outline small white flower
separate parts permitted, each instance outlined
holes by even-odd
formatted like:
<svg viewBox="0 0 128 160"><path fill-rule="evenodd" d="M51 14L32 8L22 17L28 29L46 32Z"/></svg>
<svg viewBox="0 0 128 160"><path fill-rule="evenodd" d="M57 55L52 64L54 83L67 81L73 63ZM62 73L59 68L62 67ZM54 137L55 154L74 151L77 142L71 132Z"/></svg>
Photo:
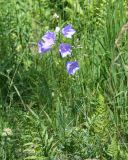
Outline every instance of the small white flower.
<svg viewBox="0 0 128 160"><path fill-rule="evenodd" d="M56 14L58 13L54 13L53 18L54 19L59 19L59 15Z"/></svg>
<svg viewBox="0 0 128 160"><path fill-rule="evenodd" d="M60 27L56 27L55 30L56 34L57 33L60 31Z"/></svg>

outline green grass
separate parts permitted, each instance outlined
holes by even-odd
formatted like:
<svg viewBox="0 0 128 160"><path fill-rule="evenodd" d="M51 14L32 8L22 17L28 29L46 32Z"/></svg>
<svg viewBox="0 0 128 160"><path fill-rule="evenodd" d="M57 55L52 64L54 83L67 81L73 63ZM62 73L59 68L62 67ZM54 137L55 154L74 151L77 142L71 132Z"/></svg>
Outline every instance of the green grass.
<svg viewBox="0 0 128 160"><path fill-rule="evenodd" d="M122 36L120 49L115 48L115 42L123 25L127 22L127 6L124 0L106 0L81 1L65 0L61 1L45 0L34 1L30 0L26 1L12 0L6 2L3 0L0 1L0 60L1 58L0 68L0 160L84 160L88 159L107 160L128 160L128 78L128 59L127 48L128 50L127 39L128 35L127 32ZM70 22L77 31L72 40L68 40L60 36L56 44L51 51L41 56L37 53L37 43L41 38L44 33L48 30L54 31L56 26L62 27ZM73 45L72 57L62 59L59 54L58 48L60 43L64 41ZM68 75L65 67L65 63L72 60L77 60L81 69L73 76ZM59 15L59 19L52 18L55 12Z"/></svg>

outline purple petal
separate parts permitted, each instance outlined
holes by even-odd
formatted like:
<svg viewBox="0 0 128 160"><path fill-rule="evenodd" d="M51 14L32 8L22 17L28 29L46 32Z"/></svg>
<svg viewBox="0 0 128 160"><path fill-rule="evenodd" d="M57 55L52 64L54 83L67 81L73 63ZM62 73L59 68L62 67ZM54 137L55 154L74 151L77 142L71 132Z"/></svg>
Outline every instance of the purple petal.
<svg viewBox="0 0 128 160"><path fill-rule="evenodd" d="M70 24L67 25L61 30L65 29L63 30L68 30L72 28L72 25Z"/></svg>
<svg viewBox="0 0 128 160"><path fill-rule="evenodd" d="M45 41L43 42L47 42L49 45L53 45L55 43L56 37L55 33L53 32L47 31L49 32L45 32L47 33L41 38Z"/></svg>
<svg viewBox="0 0 128 160"><path fill-rule="evenodd" d="M72 38L72 35L76 32L73 28L72 30L72 25L68 24L70 25L65 26L62 30L62 34L67 38Z"/></svg>
<svg viewBox="0 0 128 160"><path fill-rule="evenodd" d="M72 61L74 62L67 62L66 66L68 74L74 75L77 70L79 70L78 62L76 61Z"/></svg>
<svg viewBox="0 0 128 160"><path fill-rule="evenodd" d="M38 51L39 53L43 53L49 51L51 47L46 43L42 42L43 41L39 41L38 44Z"/></svg>
<svg viewBox="0 0 128 160"><path fill-rule="evenodd" d="M59 49L60 52L62 57L66 57L67 55L71 55L71 46L70 45L65 43L61 43Z"/></svg>

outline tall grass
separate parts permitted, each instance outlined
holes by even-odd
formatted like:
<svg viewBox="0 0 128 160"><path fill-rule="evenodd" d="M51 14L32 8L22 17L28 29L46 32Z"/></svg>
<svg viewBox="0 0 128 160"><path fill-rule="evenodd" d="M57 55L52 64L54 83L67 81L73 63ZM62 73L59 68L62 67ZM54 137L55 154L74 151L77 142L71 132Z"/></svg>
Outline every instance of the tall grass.
<svg viewBox="0 0 128 160"><path fill-rule="evenodd" d="M125 0L107 1L102 0L94 1L74 1L70 0L56 1L47 1L43 0L35 1L30 0L26 1L11 0L7 2L1 0L0 5L0 57L1 61L0 66L0 137L1 144L0 149L0 159L5 160L29 160L33 159L38 160L49 159L54 160L67 160L99 159L128 160L128 149L127 145L128 141L128 120L127 116L128 108L128 65L127 42L127 33L124 34L119 49L115 48L115 43L121 28L127 21L127 8ZM73 49L71 58L61 59L58 52L58 46L64 39L59 39L57 45L52 48L52 51L41 56L37 52L37 42L48 29L54 31L56 26L63 26L70 22L77 31L70 43L72 43ZM73 76L68 75L65 68L65 63L69 60L75 60L77 59L81 69ZM59 19L53 18L55 13L59 14Z"/></svg>

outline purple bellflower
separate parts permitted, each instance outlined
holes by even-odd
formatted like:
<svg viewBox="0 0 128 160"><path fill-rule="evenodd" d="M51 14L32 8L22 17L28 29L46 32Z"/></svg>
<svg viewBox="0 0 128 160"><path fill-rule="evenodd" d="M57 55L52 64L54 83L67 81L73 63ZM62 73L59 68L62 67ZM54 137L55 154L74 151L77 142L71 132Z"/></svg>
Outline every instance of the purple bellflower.
<svg viewBox="0 0 128 160"><path fill-rule="evenodd" d="M48 44L41 41L39 41L38 44L38 51L39 53L43 53L49 51L51 47L51 46L48 45Z"/></svg>
<svg viewBox="0 0 128 160"><path fill-rule="evenodd" d="M74 75L77 70L79 70L78 62L77 61L73 61L71 62L67 62L66 66L68 74Z"/></svg>
<svg viewBox="0 0 128 160"><path fill-rule="evenodd" d="M54 32L47 31L49 32L46 32L44 36L41 38L43 39L45 43L49 44L50 46L54 44L55 44L56 36Z"/></svg>
<svg viewBox="0 0 128 160"><path fill-rule="evenodd" d="M72 25L68 24L70 25L66 25L62 30L62 34L67 38L72 38L72 35L76 32L73 28L72 30Z"/></svg>
<svg viewBox="0 0 128 160"><path fill-rule="evenodd" d="M60 52L62 57L66 57L67 55L71 55L71 46L70 45L65 43L61 43L59 49Z"/></svg>
<svg viewBox="0 0 128 160"><path fill-rule="evenodd" d="M39 41L38 44L38 51L39 53L43 53L49 51L50 50L52 45L55 43L56 37L55 33L53 32L48 31L48 33L47 31L43 37L42 36L43 41Z"/></svg>

